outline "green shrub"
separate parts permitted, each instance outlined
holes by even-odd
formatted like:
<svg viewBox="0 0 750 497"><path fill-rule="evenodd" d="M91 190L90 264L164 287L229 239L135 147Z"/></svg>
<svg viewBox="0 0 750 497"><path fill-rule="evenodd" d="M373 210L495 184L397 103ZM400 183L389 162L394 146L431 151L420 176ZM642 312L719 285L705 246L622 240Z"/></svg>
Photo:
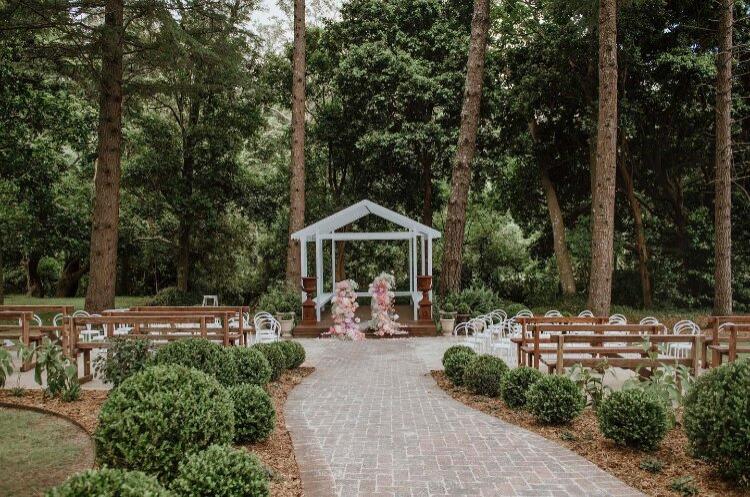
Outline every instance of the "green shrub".
<svg viewBox="0 0 750 497"><path fill-rule="evenodd" d="M280 282L271 286L260 299L257 306L258 311L265 311L272 314L277 313L294 313L298 319L301 310L302 303L301 298L301 293L299 289L285 282Z"/></svg>
<svg viewBox="0 0 750 497"><path fill-rule="evenodd" d="M262 388L256 385L245 384L229 388L229 393L234 405L235 433L235 441L242 443L247 442L252 443L264 440L268 437L275 427L276 413L273 403L268 393Z"/></svg>
<svg viewBox="0 0 750 497"><path fill-rule="evenodd" d="M461 313L468 308L468 313L475 315L487 313L500 307L502 301L497 294L487 287L481 286L473 286L456 293L452 293L446 296L444 304L449 304L455 307Z"/></svg>
<svg viewBox="0 0 750 497"><path fill-rule="evenodd" d="M744 359L715 368L698 378L686 397L683 422L690 448L694 456L710 462L720 473L744 486L750 485L750 360Z"/></svg>
<svg viewBox="0 0 750 497"><path fill-rule="evenodd" d="M279 342L274 342L270 343L254 344L252 347L260 351L266 358L271 368L271 380L275 381L278 379L286 367L287 361L282 346L279 345Z"/></svg>
<svg viewBox="0 0 750 497"><path fill-rule="evenodd" d="M569 422L581 413L586 403L585 397L573 381L569 377L554 375L545 375L532 385L527 392L527 406L529 410L536 418L540 422L547 424L561 424Z"/></svg>
<svg viewBox="0 0 750 497"><path fill-rule="evenodd" d="M459 350L452 353L445 358L443 362L446 376L450 379L453 384L459 386L463 384L463 377L465 369L472 360L476 357L476 353L472 350Z"/></svg>
<svg viewBox="0 0 750 497"><path fill-rule="evenodd" d="M174 341L158 349L154 357L154 363L160 365L174 364L194 368L213 376L223 385L227 386L235 384L237 380L237 369L234 355L228 352L228 348L203 338L190 338Z"/></svg>
<svg viewBox="0 0 750 497"><path fill-rule="evenodd" d="M128 377L144 369L148 365L152 353L149 340L142 338L133 339L117 337L111 340L111 345L104 354L97 357L94 362L94 368L96 373L103 381L116 387Z"/></svg>
<svg viewBox="0 0 750 497"><path fill-rule="evenodd" d="M304 347L298 342L287 340L279 342L279 343L284 353L286 361L286 369L294 369L299 367L304 362L306 355Z"/></svg>
<svg viewBox="0 0 750 497"><path fill-rule="evenodd" d="M507 372L501 380L501 397L509 408L521 408L526 406L526 395L529 388L544 376L539 370L528 367L519 367Z"/></svg>
<svg viewBox="0 0 750 497"><path fill-rule="evenodd" d="M679 477L672 480L668 488L682 497L693 497L699 495L699 490L695 484L694 477L690 476L682 476L684 477Z"/></svg>
<svg viewBox="0 0 750 497"><path fill-rule="evenodd" d="M120 469L102 468L97 470L88 470L70 477L62 484L46 493L46 497L173 497L172 493L166 489L153 477L139 471L125 471Z"/></svg>
<svg viewBox="0 0 750 497"><path fill-rule="evenodd" d="M174 287L166 287L158 292L157 294L148 301L146 305L151 306L192 306L201 304L202 300L202 296L198 293L194 292L186 292Z"/></svg>
<svg viewBox="0 0 750 497"><path fill-rule="evenodd" d="M445 362L447 358L454 354L458 352L463 351L471 353L475 353L473 349L465 345L453 345L448 348L444 353L442 359L442 363L445 367Z"/></svg>
<svg viewBox="0 0 750 497"><path fill-rule="evenodd" d="M25 353L30 354L34 362L34 381L41 386L44 377L46 384L45 393L52 397L57 397L66 402L74 401L79 399L81 390L78 378L78 368L76 362L65 356L62 347L45 336L40 346L36 347L26 348Z"/></svg>
<svg viewBox="0 0 750 497"><path fill-rule="evenodd" d="M98 427L94 436L98 464L129 469L138 469L154 475L161 481L170 481L181 457L188 453L197 451L216 443L230 443L234 436L234 420L233 405L228 392L213 377L195 369L174 365L150 367L128 378L116 389L112 391L100 410Z"/></svg>
<svg viewBox="0 0 750 497"><path fill-rule="evenodd" d="M655 474L661 472L664 466L664 462L659 459L654 457L647 457L640 461L639 467L644 470Z"/></svg>
<svg viewBox="0 0 750 497"><path fill-rule="evenodd" d="M618 444L640 449L651 450L657 447L668 431L668 414L663 402L648 392L636 389L614 392L603 400L597 410L597 417L600 430L605 437L612 440Z"/></svg>
<svg viewBox="0 0 750 497"><path fill-rule="evenodd" d="M222 445L214 445L203 451L189 455L180 463L177 476L170 487L181 497L266 497L270 495L268 479L268 473L258 458L245 450Z"/></svg>
<svg viewBox="0 0 750 497"><path fill-rule="evenodd" d="M249 348L238 346L227 348L228 353L233 356L236 368L236 379L237 383L254 384L254 385L265 386L271 379L272 372L270 364L263 353L259 350L255 348Z"/></svg>
<svg viewBox="0 0 750 497"><path fill-rule="evenodd" d="M503 375L508 372L508 367L502 359L491 355L477 355L471 360L464 370L463 381L464 385L473 393L493 397L499 396L500 391L500 384Z"/></svg>

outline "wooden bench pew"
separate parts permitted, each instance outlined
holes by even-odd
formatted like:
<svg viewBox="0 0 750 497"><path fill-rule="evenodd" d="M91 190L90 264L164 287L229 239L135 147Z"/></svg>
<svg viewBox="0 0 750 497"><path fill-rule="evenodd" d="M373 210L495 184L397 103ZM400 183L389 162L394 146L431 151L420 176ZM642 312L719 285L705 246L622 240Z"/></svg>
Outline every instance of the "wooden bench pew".
<svg viewBox="0 0 750 497"><path fill-rule="evenodd" d="M32 328L33 317L33 313L29 311L12 311L4 310L0 312L0 344L6 340L17 340L26 346L39 345L45 335L43 331ZM20 368L22 372L28 371L34 367L33 362L25 361Z"/></svg>
<svg viewBox="0 0 750 497"><path fill-rule="evenodd" d="M563 316L559 317L536 316L534 317L522 317L514 318L521 327L520 337L511 341L516 342L517 350L518 365L525 364L524 359L524 355L527 350L534 334L529 331L537 325L552 324L567 325L590 324L607 324L608 317L567 317ZM549 344L550 342L547 336L539 337L539 344Z"/></svg>
<svg viewBox="0 0 750 497"><path fill-rule="evenodd" d="M707 347L712 353L711 367L716 367L722 364L724 356L728 357L728 362L733 362L737 359L739 354L750 354L750 322L743 324L727 324L722 330L728 336L722 337L720 333Z"/></svg>
<svg viewBox="0 0 750 497"><path fill-rule="evenodd" d="M237 318L237 326L242 336L242 344L245 345L248 340L248 335L253 328L245 325L244 315L249 313L249 306L134 306L128 309L132 312L145 313L153 315L170 314L174 315L183 314L191 314L214 311L217 312L229 312L233 314L230 318Z"/></svg>
<svg viewBox="0 0 750 497"><path fill-rule="evenodd" d="M40 326L32 319L28 322L32 331L40 331L51 339L56 340L61 337L65 327L64 319L74 313L74 306L68 305L44 305L0 305L0 312L27 312L37 316L42 320L47 319L50 324ZM59 325L55 325L52 321L53 317L59 313L63 318Z"/></svg>
<svg viewBox="0 0 750 497"><path fill-rule="evenodd" d="M529 330L531 338L521 345L519 352L523 364L539 368L543 354L553 354L556 350L555 342L551 341L553 336L564 334L570 335L583 334L589 334L604 337L612 334L625 335L633 335L637 337L644 335L656 335L664 332L666 328L662 325L620 324L583 324L579 323L563 324L557 324L539 322L530 324ZM606 347L607 355L612 356L628 352L628 347L622 347L622 352L617 346ZM593 346L601 347L603 343L620 343L612 340L597 340L592 343Z"/></svg>
<svg viewBox="0 0 750 497"><path fill-rule="evenodd" d="M230 330L228 320L231 312L208 311L200 313L197 308L195 315L185 313L177 315L152 315L123 311L110 311L115 315L68 318L64 341L64 348L68 356L76 360L80 354L83 361L83 375L79 380L82 384L94 378L91 371L91 350L104 349L111 347L111 341L115 336L115 330L126 324L128 332L118 337L127 339L144 338L153 342L156 347L166 342L190 338L202 338L219 342L226 347L243 342L241 332ZM99 327L105 330L105 339L86 342L79 340L79 333L90 326ZM221 329L209 327L217 315L222 317Z"/></svg>
<svg viewBox="0 0 750 497"><path fill-rule="evenodd" d="M665 334L637 335L629 333L602 335L593 334L557 335L552 336L551 340L554 344L555 353L552 358L542 357L541 362L547 366L550 373L564 374L565 368L580 364L585 367L598 368L604 363L610 366L635 370L642 367L655 368L665 364L681 364L691 368L694 374L699 370L701 357L700 348L701 335L671 335ZM691 352L688 358L663 357L651 358L648 353L658 354L660 344L669 344L672 343L691 343ZM625 347L604 347L602 343L626 343ZM649 350L644 350L642 344L647 338L650 345ZM622 357L626 354L640 354L642 357ZM591 357L580 357L580 355L591 355Z"/></svg>
<svg viewBox="0 0 750 497"><path fill-rule="evenodd" d="M729 324L733 324L740 325L745 327L750 326L750 315L736 315L734 316L710 316L708 322L708 327L703 331L704 337L702 347L704 364L708 367L714 367L721 364L723 356L727 354L730 334L728 328ZM748 351L741 350L737 353L747 353ZM739 338L743 338L743 333L739 332ZM740 349L745 348L741 346Z"/></svg>

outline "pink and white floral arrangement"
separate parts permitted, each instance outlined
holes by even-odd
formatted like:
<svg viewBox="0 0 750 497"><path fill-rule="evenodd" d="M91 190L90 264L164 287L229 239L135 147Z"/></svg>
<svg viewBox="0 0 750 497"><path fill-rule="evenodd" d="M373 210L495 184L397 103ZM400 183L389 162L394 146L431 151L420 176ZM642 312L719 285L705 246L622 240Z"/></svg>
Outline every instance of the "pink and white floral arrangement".
<svg viewBox="0 0 750 497"><path fill-rule="evenodd" d="M397 321L399 317L395 312L395 295L393 291L395 284L395 279L393 275L385 272L383 272L373 280L369 287L369 292L372 297L371 307L372 309L372 315L371 328L375 330L374 334L380 336L388 335L405 334Z"/></svg>
<svg viewBox="0 0 750 497"><path fill-rule="evenodd" d="M341 339L356 340L361 340L365 338L364 334L359 327L360 320L356 315L356 311L358 307L356 291L358 285L352 280L344 280L336 283L334 296L332 298L332 315L334 323L329 329L327 333Z"/></svg>

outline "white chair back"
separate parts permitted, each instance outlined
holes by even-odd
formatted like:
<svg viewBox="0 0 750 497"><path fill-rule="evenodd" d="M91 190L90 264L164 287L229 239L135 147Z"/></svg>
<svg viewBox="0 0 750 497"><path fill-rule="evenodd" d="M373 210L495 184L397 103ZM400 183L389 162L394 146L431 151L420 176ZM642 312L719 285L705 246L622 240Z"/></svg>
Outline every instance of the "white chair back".
<svg viewBox="0 0 750 497"><path fill-rule="evenodd" d="M697 324L690 320L681 320L676 323L673 328L673 334L678 335L696 335L700 333L701 329Z"/></svg>
<svg viewBox="0 0 750 497"><path fill-rule="evenodd" d="M517 318L522 317L534 317L534 315L532 311L528 309L524 309L516 313L515 317Z"/></svg>
<svg viewBox="0 0 750 497"><path fill-rule="evenodd" d="M578 314L578 317L584 317L589 318L594 317L594 316L593 312L587 309L582 311Z"/></svg>
<svg viewBox="0 0 750 497"><path fill-rule="evenodd" d="M73 312L72 317L90 317L90 315L87 311L83 310L78 310Z"/></svg>
<svg viewBox="0 0 750 497"><path fill-rule="evenodd" d="M255 339L255 343L264 343L273 342L279 340L281 331L281 325L270 313L264 312L259 312L254 317Z"/></svg>
<svg viewBox="0 0 750 497"><path fill-rule="evenodd" d="M545 313L545 317L561 317L563 316L561 312L553 309L554 310L549 310Z"/></svg>
<svg viewBox="0 0 750 497"><path fill-rule="evenodd" d="M202 306L218 306L218 296L216 295L204 295L203 298L202 302Z"/></svg>
<svg viewBox="0 0 750 497"><path fill-rule="evenodd" d="M625 316L621 314L614 314L609 317L608 324L627 324L627 320Z"/></svg>

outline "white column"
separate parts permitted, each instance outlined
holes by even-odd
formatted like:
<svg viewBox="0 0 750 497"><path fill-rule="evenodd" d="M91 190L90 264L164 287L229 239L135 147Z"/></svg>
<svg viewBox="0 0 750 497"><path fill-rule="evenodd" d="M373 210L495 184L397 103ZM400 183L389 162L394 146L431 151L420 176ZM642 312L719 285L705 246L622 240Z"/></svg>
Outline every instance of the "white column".
<svg viewBox="0 0 750 497"><path fill-rule="evenodd" d="M425 255L425 238L423 234L420 238L421 242L421 274L424 275L426 274Z"/></svg>
<svg viewBox="0 0 750 497"><path fill-rule="evenodd" d="M336 278L336 241L335 236L331 238L331 251L332 283L332 292L336 291L335 290Z"/></svg>
<svg viewBox="0 0 750 497"><path fill-rule="evenodd" d="M315 237L316 251L316 269L317 291L316 315L317 321L321 321L321 307L323 288L323 275L324 273L323 262L322 241L319 237L318 233Z"/></svg>
<svg viewBox="0 0 750 497"><path fill-rule="evenodd" d="M427 264L427 275L432 276L432 269L433 271L432 262L432 238L427 239L427 252L426 256ZM434 302L433 297L433 292L434 291L430 290L429 297L431 302ZM434 286L434 280L433 282L433 288Z"/></svg>
<svg viewBox="0 0 750 497"><path fill-rule="evenodd" d="M409 259L409 274L408 278L409 282L409 293L413 293L414 290L413 285L413 239L410 237L408 241L409 245L409 251L408 255Z"/></svg>
<svg viewBox="0 0 750 497"><path fill-rule="evenodd" d="M307 252L307 237L300 238L300 252L301 274L302 277L308 277ZM303 290L301 293L303 303L306 298L306 294ZM301 282L298 283L301 285Z"/></svg>

